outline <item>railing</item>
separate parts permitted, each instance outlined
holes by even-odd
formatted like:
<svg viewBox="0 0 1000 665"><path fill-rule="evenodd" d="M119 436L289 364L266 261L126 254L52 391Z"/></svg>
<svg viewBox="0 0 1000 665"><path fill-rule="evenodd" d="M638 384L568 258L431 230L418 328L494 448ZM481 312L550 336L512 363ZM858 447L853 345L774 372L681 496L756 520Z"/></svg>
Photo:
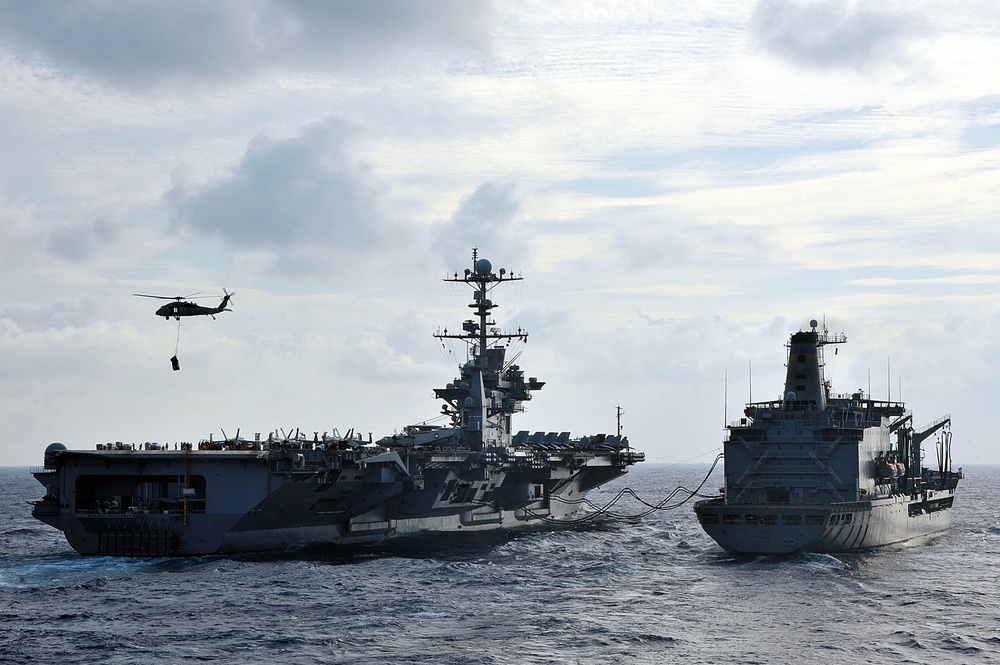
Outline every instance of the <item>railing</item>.
<svg viewBox="0 0 1000 665"><path fill-rule="evenodd" d="M142 517L154 517L162 515L167 516L178 516L185 513L190 514L205 514L207 509L201 508L195 509L190 507L185 511L182 509L163 511L135 511L116 509L79 509L74 511L76 515L83 516L91 516L114 519L119 518Z"/></svg>

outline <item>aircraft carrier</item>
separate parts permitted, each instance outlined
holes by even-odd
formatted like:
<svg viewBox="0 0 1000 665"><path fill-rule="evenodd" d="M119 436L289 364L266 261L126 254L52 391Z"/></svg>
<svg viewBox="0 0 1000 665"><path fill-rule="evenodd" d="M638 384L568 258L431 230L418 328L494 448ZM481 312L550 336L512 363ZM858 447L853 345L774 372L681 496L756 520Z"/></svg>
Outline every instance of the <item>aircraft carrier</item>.
<svg viewBox="0 0 1000 665"><path fill-rule="evenodd" d="M813 319L810 330L792 333L788 347L787 375L782 399L747 404L742 420L729 425L724 447L725 483L720 496L696 503L695 511L703 529L723 548L734 554L780 555L801 552L842 552L893 544L946 529L962 470L951 470L951 416L945 416L920 429L913 426L913 417L902 402L875 400L861 391L835 396L824 374L823 347L847 342L845 335L831 335ZM935 435L937 468L923 468L924 444Z"/></svg>
<svg viewBox="0 0 1000 665"><path fill-rule="evenodd" d="M392 537L423 532L477 531L565 523L584 515L585 493L626 473L645 454L632 450L626 437L601 434L572 438L568 432L512 432L512 418L544 383L526 375L508 351L527 340L527 331L501 332L493 319L492 289L523 279L501 268L497 271L474 250L471 267L444 280L473 288L472 317L464 321L459 332L439 331L436 338L465 342L467 357L454 381L435 390L444 424L418 424L372 442L354 434L285 432L259 436L174 444L97 444L93 450L70 450L59 442L47 446L43 467L31 471L45 489L45 496L33 505L32 516L62 531L72 547L81 554L135 557L158 557L279 550L304 545L376 543Z"/></svg>

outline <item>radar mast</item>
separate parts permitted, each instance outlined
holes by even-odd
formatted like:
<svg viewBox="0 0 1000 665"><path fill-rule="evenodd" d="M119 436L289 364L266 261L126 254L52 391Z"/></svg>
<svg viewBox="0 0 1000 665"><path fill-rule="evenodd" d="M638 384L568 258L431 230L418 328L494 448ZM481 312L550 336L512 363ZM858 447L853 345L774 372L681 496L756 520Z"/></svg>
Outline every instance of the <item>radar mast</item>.
<svg viewBox="0 0 1000 665"><path fill-rule="evenodd" d="M526 342L528 333L520 328L515 332L503 332L492 318L492 310L498 306L490 299L490 292L502 283L521 281L522 277L502 268L495 272L490 261L478 256L478 250L473 248L472 267L465 269L463 275L457 272L443 281L468 284L473 290L473 301L468 305L473 311L473 318L463 321L461 333L450 333L445 329L434 334L436 339L455 339L464 341L469 347L469 359L461 365L458 379L444 388L435 389L435 394L447 403L444 411L462 433L463 444L476 451L485 447L511 445L511 414L523 411L522 402L531 399L530 392L541 388L545 384L533 377L526 380L520 368L505 358L507 349L501 341L515 339Z"/></svg>

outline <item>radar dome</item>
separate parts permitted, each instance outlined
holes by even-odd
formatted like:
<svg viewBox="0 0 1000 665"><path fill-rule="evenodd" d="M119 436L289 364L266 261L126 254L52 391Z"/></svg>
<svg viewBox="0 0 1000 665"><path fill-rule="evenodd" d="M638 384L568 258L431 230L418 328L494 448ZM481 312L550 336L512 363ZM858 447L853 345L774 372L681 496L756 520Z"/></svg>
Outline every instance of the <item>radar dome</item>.
<svg viewBox="0 0 1000 665"><path fill-rule="evenodd" d="M67 447L63 444L59 442L53 442L46 447L44 454L44 466L47 468L51 468L55 466L55 461L56 453L66 451Z"/></svg>
<svg viewBox="0 0 1000 665"><path fill-rule="evenodd" d="M492 265L490 261L486 259L477 259L475 266L476 273L480 275L489 275L492 270Z"/></svg>
<svg viewBox="0 0 1000 665"><path fill-rule="evenodd" d="M813 318L810 322L810 326L814 329L818 327L818 321L814 319Z"/></svg>

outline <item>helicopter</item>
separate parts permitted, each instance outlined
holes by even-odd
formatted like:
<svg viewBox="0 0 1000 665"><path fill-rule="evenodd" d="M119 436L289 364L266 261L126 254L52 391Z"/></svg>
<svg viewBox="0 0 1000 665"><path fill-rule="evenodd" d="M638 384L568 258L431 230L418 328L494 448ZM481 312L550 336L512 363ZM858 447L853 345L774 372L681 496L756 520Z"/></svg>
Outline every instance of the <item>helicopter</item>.
<svg viewBox="0 0 1000 665"><path fill-rule="evenodd" d="M236 293L230 293L223 289L224 296L218 307L206 307L185 300L197 295L197 293L186 296L164 296L145 294L132 294L136 296L175 301L157 308L155 315L163 317L168 320L172 316L179 322L181 317L208 315L215 319L215 315L224 311L231 311L228 307L230 300Z"/></svg>

